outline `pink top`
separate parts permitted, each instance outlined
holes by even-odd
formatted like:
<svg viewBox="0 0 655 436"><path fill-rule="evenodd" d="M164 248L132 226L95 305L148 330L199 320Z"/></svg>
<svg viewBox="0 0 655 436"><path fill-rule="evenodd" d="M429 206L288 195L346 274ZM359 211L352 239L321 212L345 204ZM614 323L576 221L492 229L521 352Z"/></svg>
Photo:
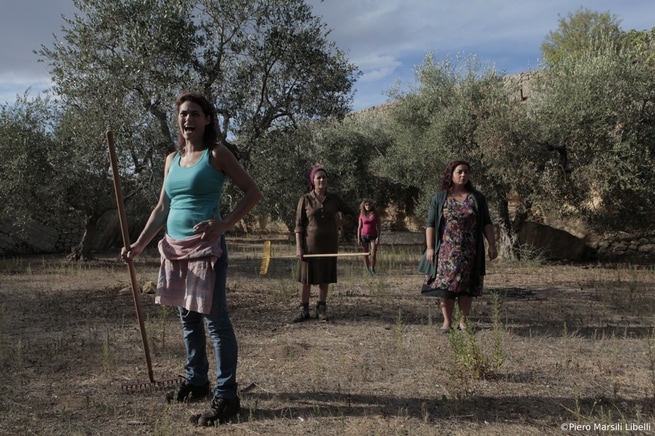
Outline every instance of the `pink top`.
<svg viewBox="0 0 655 436"><path fill-rule="evenodd" d="M360 236L373 237L378 237L377 231L379 220L378 214L374 212L371 216L367 216L361 213L359 217L360 226L361 224Z"/></svg>
<svg viewBox="0 0 655 436"><path fill-rule="evenodd" d="M209 314L211 311L215 280L214 264L222 254L220 237L211 240L201 241L201 233L188 238L176 240L167 235L159 242L159 249L161 256L161 264L156 294L155 303L159 304L184 307L188 310L205 314Z"/></svg>

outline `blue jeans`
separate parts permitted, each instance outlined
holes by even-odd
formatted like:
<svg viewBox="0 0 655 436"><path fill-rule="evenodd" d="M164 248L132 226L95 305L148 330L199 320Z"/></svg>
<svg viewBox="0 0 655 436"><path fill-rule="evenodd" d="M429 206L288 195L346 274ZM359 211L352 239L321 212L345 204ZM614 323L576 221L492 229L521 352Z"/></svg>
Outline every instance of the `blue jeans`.
<svg viewBox="0 0 655 436"><path fill-rule="evenodd" d="M216 361L216 385L213 396L220 398L231 399L237 398L237 387L236 376L238 353L238 346L232 323L227 310L226 293L226 278L228 263L228 256L224 236L221 236L222 255L215 264L216 279L211 312L208 316L182 308L178 308L183 328L183 333L187 356L185 367L186 379L191 385L202 385L207 383L209 366L206 348L205 324L214 346Z"/></svg>

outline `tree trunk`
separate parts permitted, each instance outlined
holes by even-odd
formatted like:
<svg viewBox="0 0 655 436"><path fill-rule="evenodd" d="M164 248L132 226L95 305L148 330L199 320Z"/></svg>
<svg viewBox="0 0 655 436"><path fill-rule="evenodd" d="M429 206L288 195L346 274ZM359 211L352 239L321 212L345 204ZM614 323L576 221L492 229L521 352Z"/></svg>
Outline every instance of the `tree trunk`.
<svg viewBox="0 0 655 436"><path fill-rule="evenodd" d="M519 245L518 232L516 226L516 220L511 219L507 200L500 200L498 203L499 223L498 248L499 257L506 259L517 259L519 256Z"/></svg>
<svg viewBox="0 0 655 436"><path fill-rule="evenodd" d="M93 246L97 227L98 218L94 215L87 215L85 218L85 230L81 240L77 247L74 248L68 258L70 260L80 261L78 260L86 261L92 259L91 251Z"/></svg>

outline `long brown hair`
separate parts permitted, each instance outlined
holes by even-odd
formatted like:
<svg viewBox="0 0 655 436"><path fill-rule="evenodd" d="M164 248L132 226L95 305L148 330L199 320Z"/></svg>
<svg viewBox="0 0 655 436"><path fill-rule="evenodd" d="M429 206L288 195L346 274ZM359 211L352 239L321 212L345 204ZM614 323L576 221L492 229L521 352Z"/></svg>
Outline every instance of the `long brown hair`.
<svg viewBox="0 0 655 436"><path fill-rule="evenodd" d="M372 214L376 213L375 205L374 202L370 199L366 198L365 197L360 204L360 215L365 215L366 217L366 213L365 204L368 203L370 204L370 210Z"/></svg>
<svg viewBox="0 0 655 436"><path fill-rule="evenodd" d="M210 116L210 123L205 128L204 133L203 142L208 148L212 148L217 144L218 138L218 131L216 111L214 106L203 94L196 92L185 92L178 97L175 102L176 118L179 114L179 110L182 104L189 101L200 106L204 114ZM181 130L178 134L177 148L179 152L184 148L185 142Z"/></svg>
<svg viewBox="0 0 655 436"><path fill-rule="evenodd" d="M449 163L446 167L443 174L440 187L440 190L447 191L451 188L453 184L452 180L452 176L456 168L460 165L465 165L470 171L471 167L467 161L461 160L454 160ZM472 192L474 189L470 177L465 186L468 192Z"/></svg>

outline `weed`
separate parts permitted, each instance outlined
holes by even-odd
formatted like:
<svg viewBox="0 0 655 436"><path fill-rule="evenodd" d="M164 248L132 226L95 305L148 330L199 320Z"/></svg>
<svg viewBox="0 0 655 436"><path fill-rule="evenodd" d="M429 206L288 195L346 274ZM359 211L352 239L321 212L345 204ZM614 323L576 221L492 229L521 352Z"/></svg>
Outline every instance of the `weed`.
<svg viewBox="0 0 655 436"><path fill-rule="evenodd" d="M453 330L449 336L449 343L454 355L458 367L463 369L475 379L486 379L495 378L498 370L505 360L505 356L502 348L502 344L504 335L504 327L500 319L501 315L501 309L500 298L496 295L493 300L494 309L493 312L493 343L491 355L488 355L483 349L476 337L473 328L469 322L465 330ZM454 318L455 324L458 324L462 318L461 312L456 305Z"/></svg>
<svg viewBox="0 0 655 436"><path fill-rule="evenodd" d="M505 328L501 321L502 306L500 296L495 292L492 297L493 311L493 349L492 354L493 366L496 370L501 367L505 360L505 354L502 347L504 338Z"/></svg>
<svg viewBox="0 0 655 436"><path fill-rule="evenodd" d="M164 436L174 434L171 430L171 423L170 406L166 405L163 409L161 417L156 420L154 430L155 430L155 434Z"/></svg>
<svg viewBox="0 0 655 436"><path fill-rule="evenodd" d="M589 424L594 430L602 432L621 432L627 422L625 414L614 404L610 402L609 404L601 399L594 401L589 410L585 412L580 402L579 396L576 392L575 401L575 411L565 406L562 407L572 413L578 422ZM612 409L616 410L618 417L613 413Z"/></svg>
<svg viewBox="0 0 655 436"><path fill-rule="evenodd" d="M562 330L562 344L561 348L563 351L563 365L568 367L572 364L573 360L570 348L571 340L573 336L569 331L568 325L564 320Z"/></svg>
<svg viewBox="0 0 655 436"><path fill-rule="evenodd" d="M18 370L21 371L23 370L24 362L23 358L24 356L24 345L22 339L23 338L19 338L17 342L14 361L16 364Z"/></svg>
<svg viewBox="0 0 655 436"><path fill-rule="evenodd" d="M428 305L428 316L427 325L429 326L433 326L433 320L432 311L433 305L429 304Z"/></svg>
<svg viewBox="0 0 655 436"><path fill-rule="evenodd" d="M271 293L275 302L280 303L287 303L294 300L298 295L297 285L293 281L289 279L279 279L276 286L272 288L273 292Z"/></svg>
<svg viewBox="0 0 655 436"><path fill-rule="evenodd" d="M321 383L323 371L322 359L319 352L315 349L313 353L313 383L314 391L320 391L321 387Z"/></svg>
<svg viewBox="0 0 655 436"><path fill-rule="evenodd" d="M110 344L109 329L107 329L105 335L103 343L102 353L103 359L102 358L103 367L105 374L110 374L112 367L112 359L111 355Z"/></svg>
<svg viewBox="0 0 655 436"><path fill-rule="evenodd" d="M430 415L427 407L426 402L422 402L421 405L421 414L423 423L428 424L430 420Z"/></svg>
<svg viewBox="0 0 655 436"><path fill-rule="evenodd" d="M398 314L396 321L396 327L395 331L396 335L396 348L397 356L400 357L403 355L403 334L404 328L403 324L402 311L403 310L399 309Z"/></svg>
<svg viewBox="0 0 655 436"><path fill-rule="evenodd" d="M650 375L650 379L653 391L652 392L654 400L655 398L655 324L651 329L651 333L647 340L647 352L649 367Z"/></svg>
<svg viewBox="0 0 655 436"><path fill-rule="evenodd" d="M546 260L545 250L537 248L530 244L522 244L515 250L516 256L516 260L521 266L531 268L539 267L545 263L547 259Z"/></svg>
<svg viewBox="0 0 655 436"><path fill-rule="evenodd" d="M379 298L387 298L391 295L391 291L387 281L382 278L378 278L374 279L375 283L374 295Z"/></svg>
<svg viewBox="0 0 655 436"><path fill-rule="evenodd" d="M158 309L158 316L160 333L161 349L165 348L166 344L167 332L167 326L169 322L169 318L170 308L161 304Z"/></svg>

